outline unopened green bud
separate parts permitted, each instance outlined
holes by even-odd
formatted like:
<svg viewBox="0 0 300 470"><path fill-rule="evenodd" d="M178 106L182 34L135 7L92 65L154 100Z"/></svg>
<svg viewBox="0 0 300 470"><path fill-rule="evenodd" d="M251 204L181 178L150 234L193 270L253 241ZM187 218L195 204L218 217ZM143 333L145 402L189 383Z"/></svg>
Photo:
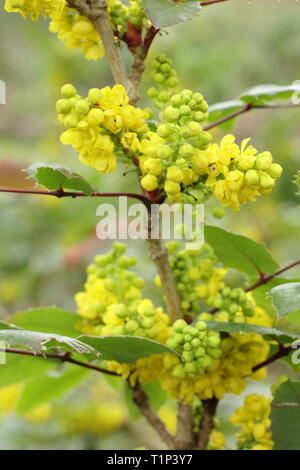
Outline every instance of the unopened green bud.
<svg viewBox="0 0 300 470"><path fill-rule="evenodd" d="M247 171L245 175L245 179L248 185L253 186L255 186L259 184L259 175L257 171L252 169L251 169Z"/></svg>
<svg viewBox="0 0 300 470"><path fill-rule="evenodd" d="M71 98L75 96L76 96L77 92L76 88L73 85L69 84L65 84L61 89L61 95L65 98Z"/></svg>
<svg viewBox="0 0 300 470"><path fill-rule="evenodd" d="M56 109L59 114L67 114L71 111L72 107L72 105L69 100L65 99L61 99L57 101L56 105Z"/></svg>

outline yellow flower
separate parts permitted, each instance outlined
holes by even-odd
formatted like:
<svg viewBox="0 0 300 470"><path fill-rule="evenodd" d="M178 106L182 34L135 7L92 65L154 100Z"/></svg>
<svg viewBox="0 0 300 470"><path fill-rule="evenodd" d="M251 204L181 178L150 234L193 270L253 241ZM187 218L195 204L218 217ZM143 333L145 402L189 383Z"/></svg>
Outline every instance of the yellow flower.
<svg viewBox="0 0 300 470"><path fill-rule="evenodd" d="M244 401L244 405L236 410L234 414L229 419L231 423L239 427L240 429L236 436L239 443L239 447L254 450L272 450L274 444L272 440L272 435L270 429L271 425L271 421L269 418L271 410L271 402L272 400L262 395L253 394L246 397Z"/></svg>
<svg viewBox="0 0 300 470"><path fill-rule="evenodd" d="M22 390L21 386L17 384L16 384L11 385L6 387L0 388L0 415L3 414L7 413L12 410L15 406Z"/></svg>
<svg viewBox="0 0 300 470"><path fill-rule="evenodd" d="M26 412L25 418L30 422L34 424L40 424L46 422L50 417L52 413L52 406L49 404L45 403L35 408L27 413Z"/></svg>
<svg viewBox="0 0 300 470"><path fill-rule="evenodd" d="M219 450L225 447L226 443L225 437L223 433L214 429L211 433L210 435L208 447L212 450Z"/></svg>
<svg viewBox="0 0 300 470"><path fill-rule="evenodd" d="M50 14L57 14L61 13L63 9L66 4L65 0L6 0L4 9L8 12L16 12L21 14L24 19L28 16L31 16L32 20L36 21L41 14L44 18L45 17Z"/></svg>
<svg viewBox="0 0 300 470"><path fill-rule="evenodd" d="M81 15L71 8L65 7L62 11L54 10L50 12L51 21L49 25L49 30L54 33L58 33L58 38L63 41L67 48L72 49L80 48L84 54L87 60L92 60L96 61L103 57L104 53L104 49L99 34L90 20L86 17Z"/></svg>

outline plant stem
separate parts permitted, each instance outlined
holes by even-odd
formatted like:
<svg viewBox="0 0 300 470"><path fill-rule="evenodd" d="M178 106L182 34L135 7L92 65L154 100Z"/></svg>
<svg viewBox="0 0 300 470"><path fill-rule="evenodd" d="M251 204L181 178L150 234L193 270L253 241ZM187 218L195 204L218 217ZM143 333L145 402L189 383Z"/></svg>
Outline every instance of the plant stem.
<svg viewBox="0 0 300 470"><path fill-rule="evenodd" d="M262 368L263 368L271 364L277 360L282 358L286 356L293 350L292 346L281 346L278 351L264 361L258 364L252 368L252 371L255 372Z"/></svg>
<svg viewBox="0 0 300 470"><path fill-rule="evenodd" d="M167 445L168 449L175 449L174 443L175 444L174 438L170 432L166 429L165 425L161 420L157 414L153 411L149 404L148 398L146 394L139 384L132 387L133 393L133 400L143 415L151 425L157 432L165 444Z"/></svg>
<svg viewBox="0 0 300 470"><path fill-rule="evenodd" d="M200 1L200 5L203 7L212 5L213 4L224 2L229 0L208 0L206 1Z"/></svg>
<svg viewBox="0 0 300 470"><path fill-rule="evenodd" d="M92 370L114 376L120 376L116 372L110 371L92 364L83 362L72 358L68 353L52 353L46 354L27 350L23 350L11 348L0 348L0 352L3 352L17 354L27 356L40 357L46 359L55 359L60 361L69 363L73 364Z"/></svg>
<svg viewBox="0 0 300 470"><path fill-rule="evenodd" d="M28 190L8 188L0 188L0 193L24 194L33 195L41 195L52 196L60 198L69 197L73 198L82 197L125 197L132 198L136 199L140 201L148 208L150 207L150 203L146 196L136 193L114 192L109 193L95 192L90 195L88 195L82 192L66 192L63 190L50 191L40 190Z"/></svg>
<svg viewBox="0 0 300 470"><path fill-rule="evenodd" d="M295 108L300 107L300 102L299 104L289 103L281 103L270 105L258 105L251 103L246 103L245 106L238 110L221 118L213 123L209 124L202 129L206 130L206 131L218 126L228 121L253 109L276 109Z"/></svg>
<svg viewBox="0 0 300 470"><path fill-rule="evenodd" d="M298 261L293 262L273 273L269 275L262 274L259 280L255 283L247 288L246 287L246 292L252 291L253 290L267 283L274 278L292 268L300 264L300 260L296 260Z"/></svg>
<svg viewBox="0 0 300 470"><path fill-rule="evenodd" d="M118 46L115 41L114 34L109 19L107 8L107 0L89 0L89 6L78 0L68 0L68 4L72 7L77 9L80 13L85 15L93 23L99 34L105 50L106 56L107 56L112 74L116 83L123 85L126 90L127 90L130 102L135 103L137 99L137 93L135 87L128 76L125 65L120 55Z"/></svg>
<svg viewBox="0 0 300 470"><path fill-rule="evenodd" d="M215 397L211 399L205 400L202 401L203 411L202 418L200 424L200 430L198 434L198 438L197 449L200 450L207 450L210 435L215 426L214 422L214 418L216 413L216 410L218 405L218 401Z"/></svg>
<svg viewBox="0 0 300 470"><path fill-rule="evenodd" d="M178 403L177 420L177 432L175 438L175 448L180 450L191 449L195 448L196 440L196 436L194 432L194 419L193 410L191 405L180 402Z"/></svg>
<svg viewBox="0 0 300 470"><path fill-rule="evenodd" d="M161 232L159 224L159 215L148 210L148 238L147 238L149 249L149 253L156 266L161 282L167 307L169 316L170 316L172 322L183 317L180 304L180 299L169 261L168 253L161 238Z"/></svg>

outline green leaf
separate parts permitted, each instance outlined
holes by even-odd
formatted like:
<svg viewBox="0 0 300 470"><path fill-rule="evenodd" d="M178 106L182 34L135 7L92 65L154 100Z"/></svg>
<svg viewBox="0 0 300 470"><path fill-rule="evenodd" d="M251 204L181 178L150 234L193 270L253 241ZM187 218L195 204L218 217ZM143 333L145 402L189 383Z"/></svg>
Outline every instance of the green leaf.
<svg viewBox="0 0 300 470"><path fill-rule="evenodd" d="M25 330L15 330L11 329L9 330L0 330L0 339L10 346L21 346L29 349L37 353L44 353L51 348L55 347L75 354L92 354L94 358L98 357L99 355L96 350L89 345L82 342L76 339L54 334L36 332Z"/></svg>
<svg viewBox="0 0 300 470"><path fill-rule="evenodd" d="M175 351L163 344L152 340L141 337L129 336L80 336L79 339L85 343L90 345L101 354L101 359L106 360L114 360L121 363L134 363L140 358L146 357L150 355L168 353L178 355Z"/></svg>
<svg viewBox="0 0 300 470"><path fill-rule="evenodd" d="M35 163L25 170L28 174L31 179L32 179L39 185L45 186L47 189L52 190L65 189L81 191L87 195L91 195L94 191L90 184L80 175L65 167L58 164L54 165L43 163Z"/></svg>
<svg viewBox="0 0 300 470"><path fill-rule="evenodd" d="M269 297L267 297L267 292L274 287L291 282L298 282L298 280L291 280L283 278L277 277L272 279L265 284L259 287L252 291L252 294L257 304L275 317L276 315L276 311L273 306L272 299Z"/></svg>
<svg viewBox="0 0 300 470"><path fill-rule="evenodd" d="M282 342L289 343L293 342L295 340L299 340L300 334L296 334L289 332L283 331L276 328L270 328L258 325L249 324L243 323L228 323L222 322L206 321L208 329L212 331L216 331L225 332L230 334L235 333L256 333L261 335L270 337L277 336Z"/></svg>
<svg viewBox="0 0 300 470"><path fill-rule="evenodd" d="M213 247L218 258L224 265L246 273L251 277L254 277L261 273L267 274L276 271L279 267L276 261L274 260L264 244L255 241L245 236L233 233L221 228L213 226L205 226L205 241Z"/></svg>
<svg viewBox="0 0 300 470"><path fill-rule="evenodd" d="M44 376L34 379L26 385L17 405L17 412L20 414L26 413L42 404L51 402L59 398L71 389L72 389L76 386L90 374L90 370L81 368L74 365L68 365L67 369L62 372L64 373L59 373L55 376Z"/></svg>
<svg viewBox="0 0 300 470"><path fill-rule="evenodd" d="M273 305L276 310L278 314L278 319L290 313L300 309L300 282L294 282L292 283L286 283L275 287L270 290L267 295L271 297Z"/></svg>
<svg viewBox="0 0 300 470"><path fill-rule="evenodd" d="M299 450L300 446L300 381L292 380L288 380L279 386L275 393L275 396L272 405L271 419L272 423L271 429L272 433L272 438L275 443L275 450Z"/></svg>
<svg viewBox="0 0 300 470"><path fill-rule="evenodd" d="M9 318L12 323L26 330L38 331L44 333L52 333L72 337L78 337L80 333L76 328L79 318L77 315L55 307L44 307L42 308L32 309L15 314Z"/></svg>
<svg viewBox="0 0 300 470"><path fill-rule="evenodd" d="M19 328L15 325L7 322L1 321L0 322L0 330L17 329Z"/></svg>
<svg viewBox="0 0 300 470"><path fill-rule="evenodd" d="M183 3L176 2L175 0L142 0L143 6L148 15L151 22L156 28L164 28L182 22L186 21L191 19L199 14L201 10L201 6L199 1L192 0L188 0Z"/></svg>
<svg viewBox="0 0 300 470"><path fill-rule="evenodd" d="M300 91L300 83L297 81L292 84L285 86L275 85L273 84L259 85L251 88L242 93L239 98L243 101L248 103L252 103L256 105L263 105L273 101L291 100L295 92L298 99Z"/></svg>
<svg viewBox="0 0 300 470"><path fill-rule="evenodd" d="M46 372L47 370L56 368L58 365L62 365L60 361L52 359L46 359L38 357L23 356L18 354L6 354L6 361L4 365L0 365L0 387L4 387L13 384L19 383L25 381L34 377L39 376Z"/></svg>

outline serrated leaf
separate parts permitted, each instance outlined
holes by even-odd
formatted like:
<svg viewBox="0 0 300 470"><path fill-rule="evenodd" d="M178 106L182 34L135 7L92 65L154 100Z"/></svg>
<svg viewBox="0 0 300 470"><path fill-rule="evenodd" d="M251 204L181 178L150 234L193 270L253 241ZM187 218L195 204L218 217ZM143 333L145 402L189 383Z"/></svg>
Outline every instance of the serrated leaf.
<svg viewBox="0 0 300 470"><path fill-rule="evenodd" d="M44 163L35 163L25 170L28 174L30 178L34 180L37 184L45 187L50 190L66 189L73 190L81 191L87 195L91 195L94 191L90 184L81 176L68 168L57 164L53 165Z"/></svg>
<svg viewBox="0 0 300 470"><path fill-rule="evenodd" d="M272 303L272 299L269 297L267 297L267 293L273 288L277 286L291 282L298 282L298 279L289 280L289 279L279 277L275 277L266 283L258 287L251 292L257 304L275 317L276 317L276 311Z"/></svg>
<svg viewBox="0 0 300 470"><path fill-rule="evenodd" d="M237 234L215 226L205 226L205 241L212 246L218 258L225 266L233 268L245 273L252 277L254 277L261 273L267 274L276 271L279 267L276 261L274 260L264 244L253 240L245 236Z"/></svg>
<svg viewBox="0 0 300 470"><path fill-rule="evenodd" d="M44 353L48 350L55 347L68 352L76 354L91 354L94 358L99 357L99 353L91 346L76 339L65 336L55 334L35 332L21 329L17 330L9 329L11 330L0 330L0 339L10 346L21 346L29 349L36 353Z"/></svg>
<svg viewBox="0 0 300 470"><path fill-rule="evenodd" d="M241 94L239 98L243 101L248 103L252 103L258 105L263 105L273 101L291 100L294 94L299 98L300 90L300 81L295 81L293 84L285 86L276 85L272 84L261 85L255 86L247 90Z"/></svg>
<svg viewBox="0 0 300 470"><path fill-rule="evenodd" d="M201 10L201 6L199 1L192 0L188 0L183 3L177 2L174 0L142 0L143 6L147 14L153 25L157 28L163 28L177 24L191 19L199 14Z"/></svg>
<svg viewBox="0 0 300 470"><path fill-rule="evenodd" d="M178 355L174 350L161 343L146 338L134 336L127 336L80 336L79 339L85 343L90 345L101 354L101 359L106 360L113 360L122 363L128 363L128 364L136 362L138 359L152 355L157 354L169 353Z"/></svg>
<svg viewBox="0 0 300 470"><path fill-rule="evenodd" d="M275 450L299 450L300 446L300 381L292 380L288 380L279 386L275 393L274 399L272 403L272 410L270 418L272 423L271 428L272 434L272 438L275 444Z"/></svg>
<svg viewBox="0 0 300 470"><path fill-rule="evenodd" d="M249 324L243 323L231 323L221 322L207 321L206 323L209 331L216 331L225 332L230 334L235 333L256 333L265 336L273 337L275 336L283 342L290 343L295 340L299 340L300 334L296 334L280 330L276 328L270 328L258 325Z"/></svg>
<svg viewBox="0 0 300 470"><path fill-rule="evenodd" d="M271 297L273 305L277 312L279 318L281 318L289 313L293 312L300 309L300 282L295 282L291 283L286 283L275 287L270 290L267 295Z"/></svg>
<svg viewBox="0 0 300 470"><path fill-rule="evenodd" d="M55 376L44 376L34 379L26 385L17 405L17 412L20 414L26 413L44 403L48 403L58 399L71 389L75 387L92 372L88 369L84 369L74 365L68 365L67 369Z"/></svg>
<svg viewBox="0 0 300 470"><path fill-rule="evenodd" d="M0 365L0 387L5 387L9 385L19 383L41 375L47 371L47 370L54 369L60 365L61 365L61 361L53 359L46 359L38 357L23 356L18 354L6 354L6 361L4 365Z"/></svg>
<svg viewBox="0 0 300 470"><path fill-rule="evenodd" d="M76 329L76 325L78 322L78 315L69 312L55 307L44 307L42 308L32 309L14 314L8 319L14 324L24 329L44 333L52 333L70 337L78 337L80 333Z"/></svg>

